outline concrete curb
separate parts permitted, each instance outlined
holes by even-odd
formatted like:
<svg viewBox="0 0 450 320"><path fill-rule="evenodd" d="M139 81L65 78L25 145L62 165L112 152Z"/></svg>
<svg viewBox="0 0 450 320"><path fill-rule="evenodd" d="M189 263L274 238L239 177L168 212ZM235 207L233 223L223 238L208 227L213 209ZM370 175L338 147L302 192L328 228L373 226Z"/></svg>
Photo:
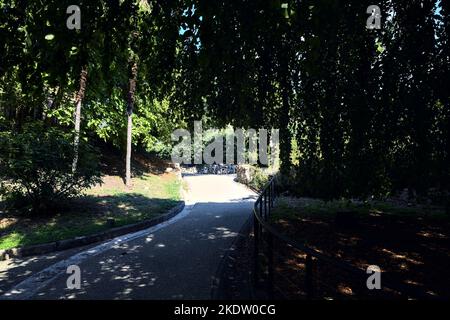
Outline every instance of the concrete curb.
<svg viewBox="0 0 450 320"><path fill-rule="evenodd" d="M92 235L78 237L71 239L62 240L54 242L29 246L0 250L0 261L7 260L7 259L38 255L74 248L110 239L126 234L142 230L156 225L171 219L183 210L185 206L185 202L181 201L178 205L168 211L167 213L152 219L132 224L114 228Z"/></svg>

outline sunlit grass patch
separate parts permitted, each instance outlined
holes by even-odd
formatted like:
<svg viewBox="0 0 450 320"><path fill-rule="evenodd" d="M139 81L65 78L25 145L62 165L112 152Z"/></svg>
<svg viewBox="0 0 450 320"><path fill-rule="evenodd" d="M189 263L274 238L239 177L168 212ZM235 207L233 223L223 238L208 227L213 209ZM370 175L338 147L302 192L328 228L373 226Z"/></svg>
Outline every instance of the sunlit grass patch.
<svg viewBox="0 0 450 320"><path fill-rule="evenodd" d="M18 216L13 223L0 224L0 250L23 246L45 243L87 235L103 231L112 228L107 219L113 218L115 227L121 226L153 218L165 213L179 203L181 182L174 173L161 175L145 174L139 177L133 178L133 186L130 190L125 187L122 179L117 176L104 176L104 183L85 191L85 195L81 198L72 200L65 211L62 210L52 217L39 217L33 218L25 216Z"/></svg>

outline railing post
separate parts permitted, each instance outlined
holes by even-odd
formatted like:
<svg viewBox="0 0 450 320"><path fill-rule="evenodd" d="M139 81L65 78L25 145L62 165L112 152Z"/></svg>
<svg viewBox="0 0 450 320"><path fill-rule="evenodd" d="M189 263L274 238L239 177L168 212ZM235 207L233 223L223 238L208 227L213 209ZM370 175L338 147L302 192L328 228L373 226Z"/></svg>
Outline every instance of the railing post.
<svg viewBox="0 0 450 320"><path fill-rule="evenodd" d="M268 286L268 290L269 298L273 300L274 294L274 260L273 255L274 257L273 246L273 236L269 231L268 236Z"/></svg>
<svg viewBox="0 0 450 320"><path fill-rule="evenodd" d="M272 207L274 207L275 191L275 183L273 183L271 184L272 192L272 199L271 197L272 201Z"/></svg>
<svg viewBox="0 0 450 320"><path fill-rule="evenodd" d="M259 230L260 226L259 227L259 222L256 216L253 217L254 221L254 259L253 278L255 286L258 284L259 276L258 278L259 266L259 238L260 234ZM259 205L261 208L261 203Z"/></svg>
<svg viewBox="0 0 450 320"><path fill-rule="evenodd" d="M306 257L306 261L305 265L306 271L305 281L307 297L308 299L312 299L314 295L313 278L313 262L312 255L308 253Z"/></svg>
<svg viewBox="0 0 450 320"><path fill-rule="evenodd" d="M259 203L259 217L264 218L263 211L263 197L261 197ZM257 224L259 225L259 230L261 231L260 234L262 234L262 226L261 224Z"/></svg>
<svg viewBox="0 0 450 320"><path fill-rule="evenodd" d="M267 220L267 189L265 189L263 194L264 202L264 215L266 222Z"/></svg>
<svg viewBox="0 0 450 320"><path fill-rule="evenodd" d="M258 219L258 217L267 221L270 216L274 201L273 184L271 181L268 186L265 187L254 206L253 228L254 230L254 253L253 280L256 287L259 283L260 274L259 274L261 267L259 263L259 254L261 249L264 254L265 252L264 240L267 239L268 248L267 246L268 271L267 284L268 294L271 299L274 295L274 260L273 235L269 232L264 232L263 225ZM260 249L260 243L262 240L263 247Z"/></svg>

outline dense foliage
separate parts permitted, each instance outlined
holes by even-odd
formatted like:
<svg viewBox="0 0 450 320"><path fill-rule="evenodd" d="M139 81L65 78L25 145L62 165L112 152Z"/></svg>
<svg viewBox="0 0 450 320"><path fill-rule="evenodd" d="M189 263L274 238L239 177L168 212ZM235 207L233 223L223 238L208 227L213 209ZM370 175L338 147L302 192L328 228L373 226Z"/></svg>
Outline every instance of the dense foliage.
<svg viewBox="0 0 450 320"><path fill-rule="evenodd" d="M21 132L28 121L41 121L49 128L55 126L72 128L75 97L79 89L80 71L87 69L87 82L81 117L81 134L93 134L124 149L127 135L126 111L130 101L127 97L133 66L137 68L133 105L133 146L167 153L170 148L170 134L174 128L193 126L193 120L208 119L207 125L224 128L228 125L257 128L280 128L282 171L291 178L291 188L299 193L328 198L382 196L407 188L413 193L428 195L431 191L446 195L450 186L449 132L450 116L450 2L445 0L379 0L382 17L381 29L366 29L368 1L332 0L270 1L145 0L79 1L82 15L81 30L68 30L65 25L68 16L65 11L71 1L15 0L0 0L0 131ZM288 9L282 8L281 3L288 3Z"/></svg>
<svg viewBox="0 0 450 320"><path fill-rule="evenodd" d="M267 126L280 128L282 169L291 180L291 188L300 193L327 198L385 196L407 187L412 194L427 195L433 193L448 194L450 178L449 145L450 83L449 29L450 12L449 1L416 0L402 1L383 0L377 3L381 8L382 28L370 30L366 28L368 1L305 0L301 1L288 1L288 10L283 14L279 1L249 1L241 2L219 1L198 3L198 10L190 12L189 29L184 55L195 63L186 64L185 77L190 77L189 85L198 84L194 94L184 99L206 111L221 124L229 123L247 126Z"/></svg>
<svg viewBox="0 0 450 320"><path fill-rule="evenodd" d="M74 154L74 150L71 140L72 134L68 134L56 128L46 128L37 122L33 124L27 124L21 133L15 134L8 132L0 132L0 180L2 184L0 188L0 194L13 202L16 206L23 207L29 206L34 213L51 213L53 208L61 205L66 199L77 195L83 190L97 183L101 182L97 156L94 150L85 141L81 141L80 146L79 168L74 174L71 167Z"/></svg>

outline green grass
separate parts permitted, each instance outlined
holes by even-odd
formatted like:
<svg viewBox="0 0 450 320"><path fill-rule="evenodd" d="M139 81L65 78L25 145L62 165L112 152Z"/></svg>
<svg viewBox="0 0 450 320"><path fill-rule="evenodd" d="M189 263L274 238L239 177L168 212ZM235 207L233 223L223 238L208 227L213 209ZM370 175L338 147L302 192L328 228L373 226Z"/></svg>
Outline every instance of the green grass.
<svg viewBox="0 0 450 320"><path fill-rule="evenodd" d="M331 218L339 211L350 211L361 215L376 214L410 217L418 217L438 219L448 219L449 217L445 212L444 208L428 206L422 206L410 207L395 205L391 203L379 201L363 202L351 202L347 200L343 200L325 201L317 199L281 197L277 199L276 206L271 217L274 221L283 218L294 219L300 216L319 216Z"/></svg>
<svg viewBox="0 0 450 320"><path fill-rule="evenodd" d="M107 222L108 218L114 218L115 227L134 223L153 218L165 213L179 203L181 183L175 175L167 175L161 176L148 174L133 179L133 186L132 190L126 190L121 179L117 177L105 176L105 184L86 191L83 197L71 201L67 209L51 217L39 217L13 216L13 222L0 226L0 249L8 249L16 247L45 243L82 236L104 231L110 228Z"/></svg>

